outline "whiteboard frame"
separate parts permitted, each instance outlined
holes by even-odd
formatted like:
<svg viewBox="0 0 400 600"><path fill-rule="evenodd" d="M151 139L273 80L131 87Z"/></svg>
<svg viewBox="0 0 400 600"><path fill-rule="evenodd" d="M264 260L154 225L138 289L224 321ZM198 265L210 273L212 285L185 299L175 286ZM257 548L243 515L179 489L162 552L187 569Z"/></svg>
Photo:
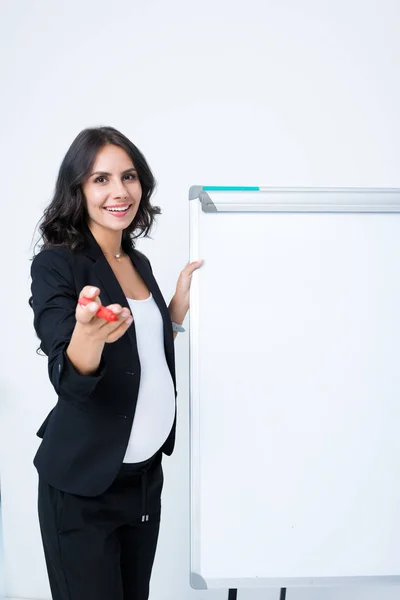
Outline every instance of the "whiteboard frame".
<svg viewBox="0 0 400 600"><path fill-rule="evenodd" d="M358 213L369 212L400 212L400 189L396 188L272 188L264 187L242 188L206 187L195 185L189 189L189 202L190 261L199 260L199 212L329 212ZM297 587L327 587L349 585L400 585L400 575L384 576L373 576L297 578L242 578L232 579L214 578L207 581L200 575L201 541L199 534L200 528L200 509L199 505L200 489L200 427L199 418L200 390L199 369L200 351L198 342L201 325L199 321L199 286L198 279L195 273L192 279L190 294L189 349L190 387L189 392L190 480L190 582L193 589L225 588ZM238 192L237 202L232 202L232 192Z"/></svg>

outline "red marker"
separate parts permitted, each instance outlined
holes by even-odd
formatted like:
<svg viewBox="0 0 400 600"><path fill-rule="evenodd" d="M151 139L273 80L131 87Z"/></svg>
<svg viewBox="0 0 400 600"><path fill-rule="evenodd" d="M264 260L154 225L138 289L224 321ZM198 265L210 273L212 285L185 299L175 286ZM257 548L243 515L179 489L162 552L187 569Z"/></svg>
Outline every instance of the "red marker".
<svg viewBox="0 0 400 600"><path fill-rule="evenodd" d="M107 308L103 306L101 306L96 313L96 317L97 316L106 320L110 322L116 321L118 319L118 315L113 312L112 310ZM85 306L94 301L93 299L88 298L84 296L82 296L78 301L79 305Z"/></svg>

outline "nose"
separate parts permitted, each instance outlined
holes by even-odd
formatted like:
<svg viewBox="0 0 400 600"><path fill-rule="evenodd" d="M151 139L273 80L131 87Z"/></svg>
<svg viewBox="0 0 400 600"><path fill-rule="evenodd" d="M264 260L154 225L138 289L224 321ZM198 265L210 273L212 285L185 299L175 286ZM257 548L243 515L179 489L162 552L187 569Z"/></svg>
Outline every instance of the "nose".
<svg viewBox="0 0 400 600"><path fill-rule="evenodd" d="M120 198L124 199L128 197L128 194L124 184L121 180L116 180L112 185L112 196L116 198Z"/></svg>

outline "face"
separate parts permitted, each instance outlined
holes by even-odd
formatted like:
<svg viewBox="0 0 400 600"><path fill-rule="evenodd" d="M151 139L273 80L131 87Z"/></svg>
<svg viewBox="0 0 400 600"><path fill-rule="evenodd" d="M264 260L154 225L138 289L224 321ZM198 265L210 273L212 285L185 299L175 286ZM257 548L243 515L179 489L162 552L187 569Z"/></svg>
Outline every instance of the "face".
<svg viewBox="0 0 400 600"><path fill-rule="evenodd" d="M109 144L100 149L97 154L91 173L82 186L83 191L89 216L88 224L92 230L108 230L118 232L128 227L133 220L137 212L141 198L142 190L137 172L131 159L125 151L118 146Z"/></svg>

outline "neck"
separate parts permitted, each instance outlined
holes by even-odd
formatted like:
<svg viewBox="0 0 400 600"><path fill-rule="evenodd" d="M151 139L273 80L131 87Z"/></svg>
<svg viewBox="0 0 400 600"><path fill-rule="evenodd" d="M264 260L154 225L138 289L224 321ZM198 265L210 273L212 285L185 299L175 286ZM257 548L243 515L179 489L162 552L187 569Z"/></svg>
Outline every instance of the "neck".
<svg viewBox="0 0 400 600"><path fill-rule="evenodd" d="M90 231L96 240L102 251L107 253L114 254L120 254L122 251L122 231L115 231L108 229L99 227L94 224L89 224Z"/></svg>

